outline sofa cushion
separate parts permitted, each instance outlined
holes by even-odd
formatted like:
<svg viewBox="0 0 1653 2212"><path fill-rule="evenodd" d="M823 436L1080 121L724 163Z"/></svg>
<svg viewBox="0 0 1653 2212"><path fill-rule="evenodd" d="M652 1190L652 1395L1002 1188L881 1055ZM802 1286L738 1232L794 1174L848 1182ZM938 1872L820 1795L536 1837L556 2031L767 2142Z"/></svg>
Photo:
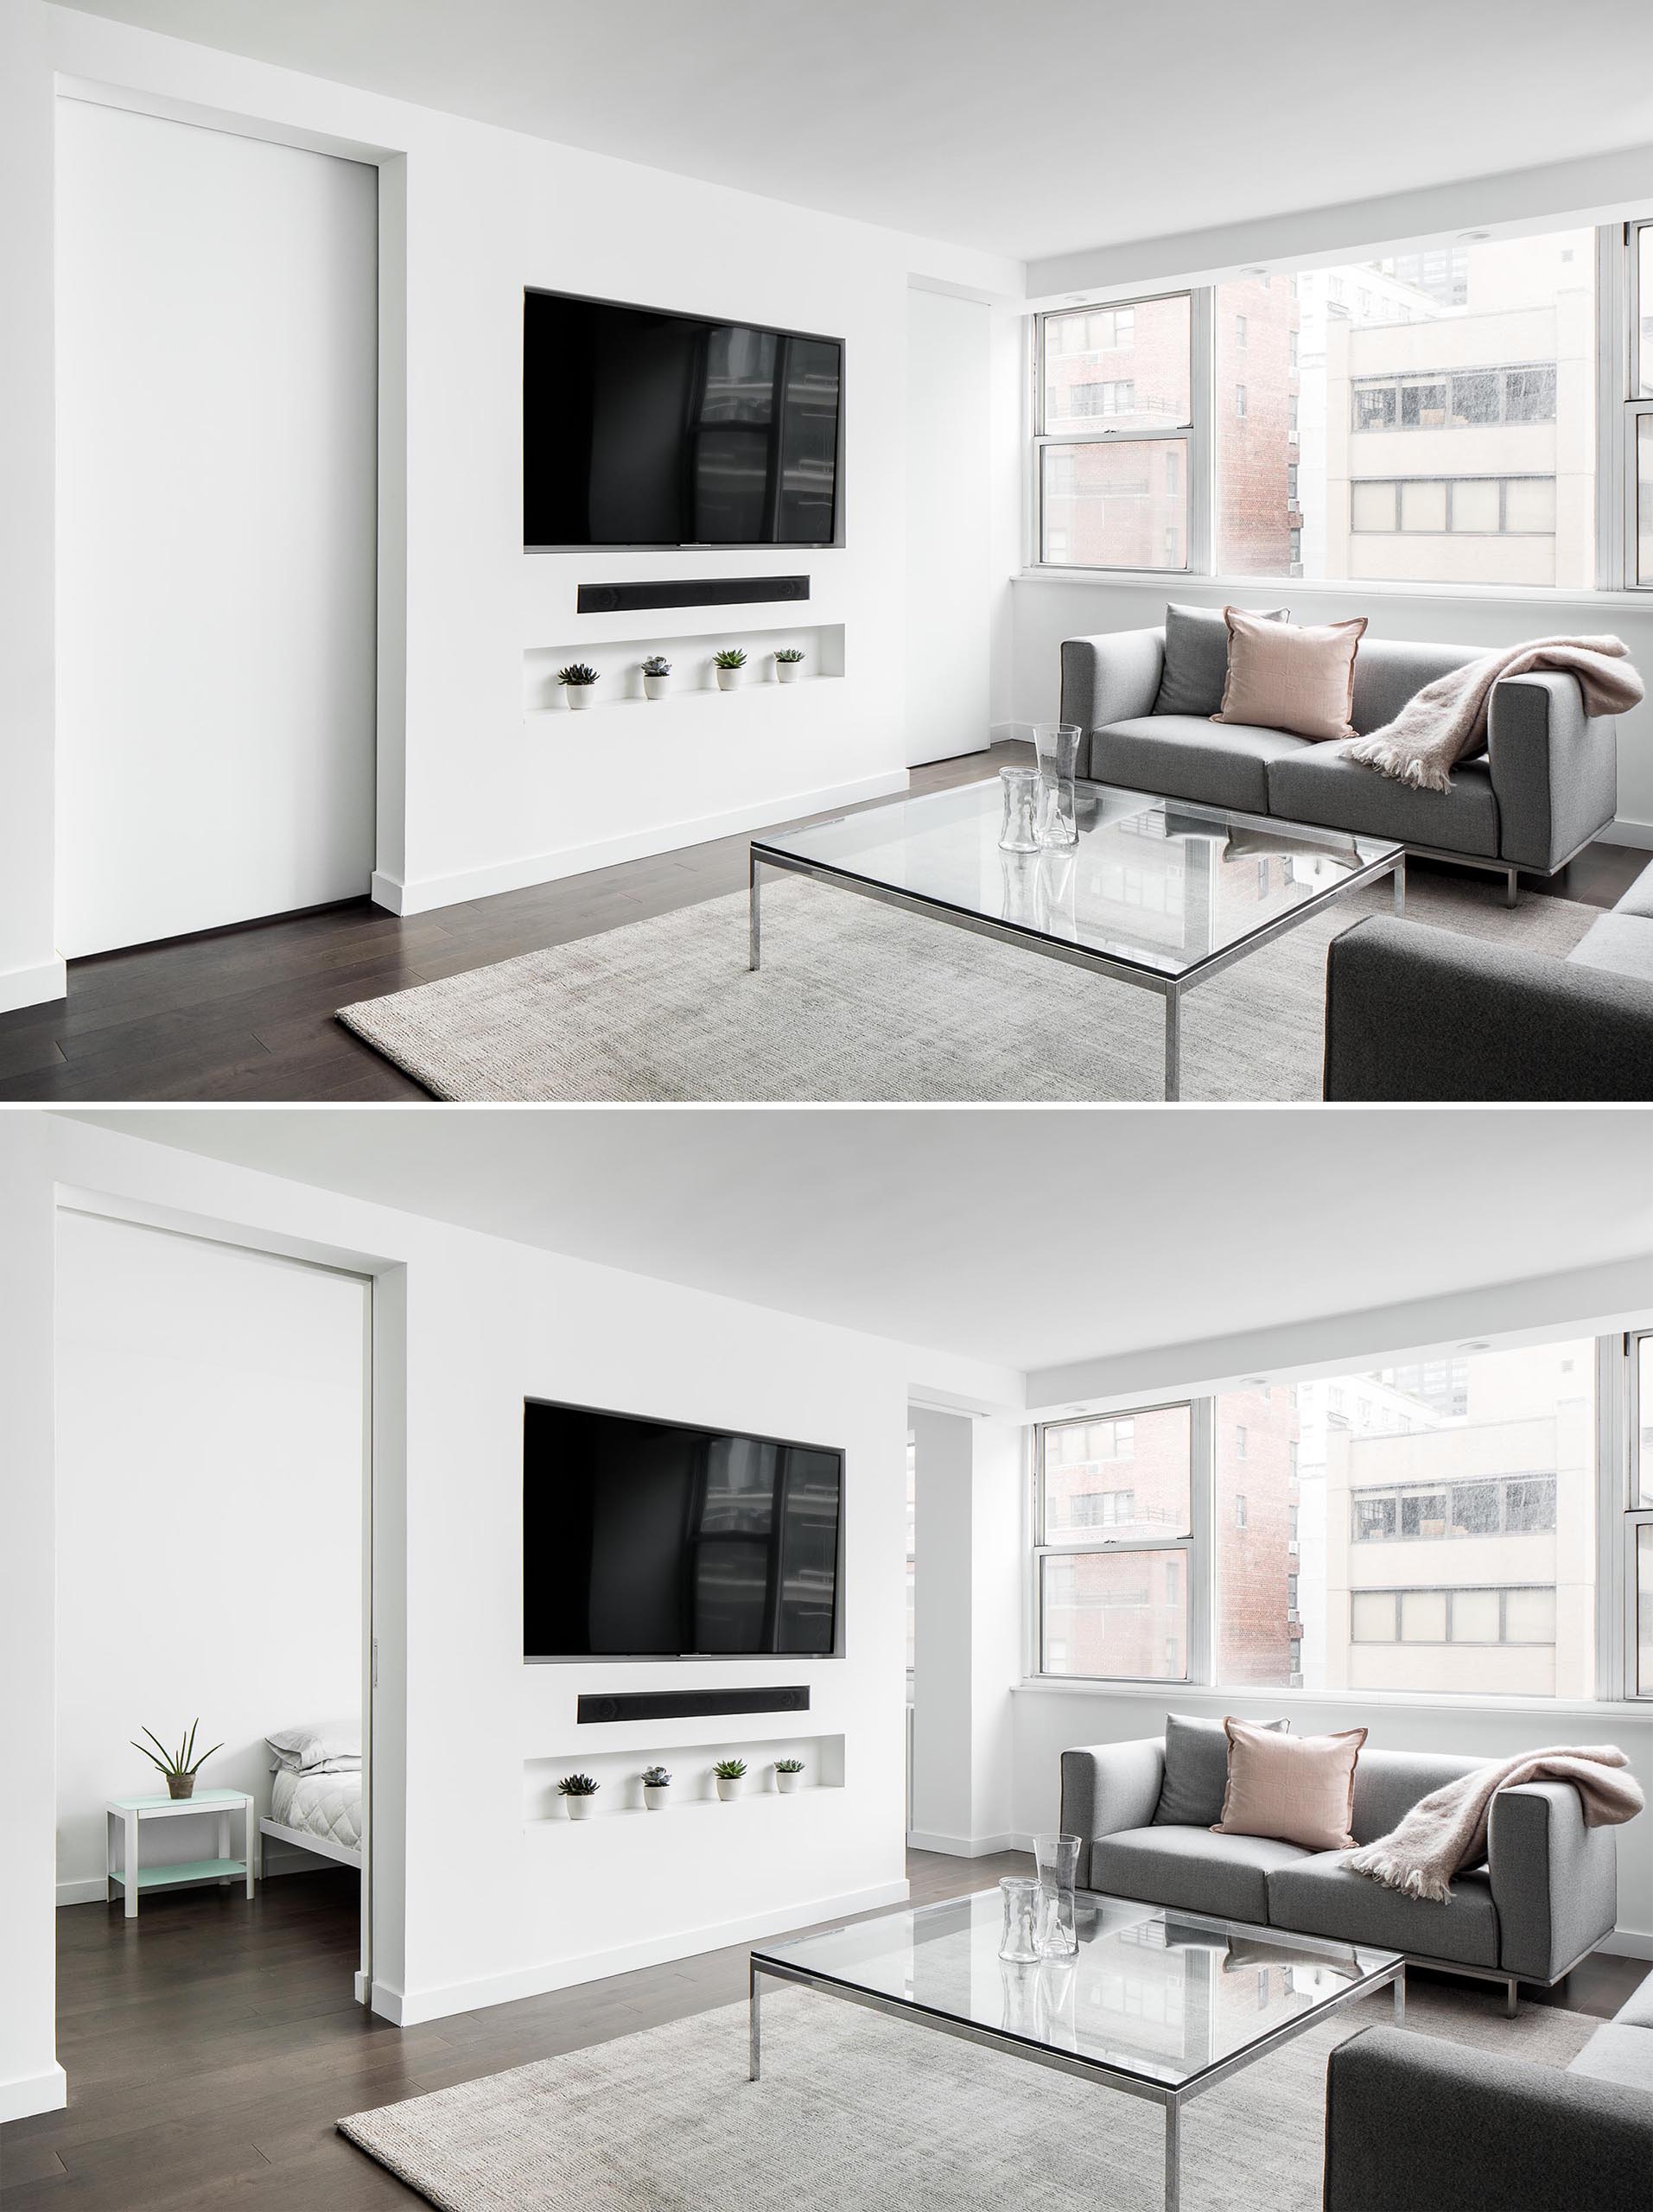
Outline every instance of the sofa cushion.
<svg viewBox="0 0 1653 2212"><path fill-rule="evenodd" d="M1647 867L1616 903L1614 912L1653 919L1653 866Z"/></svg>
<svg viewBox="0 0 1653 2212"><path fill-rule="evenodd" d="M1615 2015L1616 2023L1624 2025L1632 2025L1653 2031L1653 1974L1650 1974Z"/></svg>
<svg viewBox="0 0 1653 2212"><path fill-rule="evenodd" d="M1431 681L1475 659L1485 657L1485 649L1460 645L1442 645L1373 639L1369 634L1363 638L1356 661L1350 719L1357 733L1365 735L1393 721L1408 702Z"/></svg>
<svg viewBox="0 0 1653 2212"><path fill-rule="evenodd" d="M1279 730L1240 724L1216 724L1199 717L1157 714L1112 724L1091 734L1089 774L1092 780L1256 814L1268 813L1268 763L1313 749L1308 741Z"/></svg>
<svg viewBox="0 0 1653 2212"><path fill-rule="evenodd" d="M1268 1876L1268 1907L1270 1923L1283 1929L1432 1958L1493 1967L1498 1965L1498 1923L1487 1875L1478 1872L1454 1877L1451 1902L1440 1904L1405 1895L1348 1869L1343 1853L1330 1853L1276 1868Z"/></svg>
<svg viewBox="0 0 1653 2212"><path fill-rule="evenodd" d="M1653 918L1620 908L1601 915L1567 957L1570 963L1638 979L1653 981Z"/></svg>
<svg viewBox="0 0 1653 2212"><path fill-rule="evenodd" d="M1601 2026L1568 2066L1567 2072L1653 2092L1653 2030L1612 2022Z"/></svg>
<svg viewBox="0 0 1653 2212"><path fill-rule="evenodd" d="M1159 691L1152 710L1155 714L1208 717L1220 708L1228 668L1229 635L1224 610L1172 604L1167 606L1164 634L1164 665ZM1286 620L1289 609L1255 610L1257 620Z"/></svg>
<svg viewBox="0 0 1653 2212"><path fill-rule="evenodd" d="M1204 1827L1155 1827L1097 1838L1091 1846L1090 1885L1092 1890L1192 1911L1264 1925L1268 1921L1267 1879L1271 1871L1308 1858L1298 1847L1270 1839L1214 1834Z"/></svg>
<svg viewBox="0 0 1653 2212"><path fill-rule="evenodd" d="M1256 1729L1230 1717L1225 1723L1230 1746L1228 1779L1218 1834L1274 1836L1316 1851L1354 1847L1348 1827L1357 1760L1369 1732L1364 1727L1337 1733L1300 1737Z"/></svg>
<svg viewBox="0 0 1653 2212"><path fill-rule="evenodd" d="M1367 622L1364 617L1335 624L1298 626L1255 620L1231 607L1224 610L1230 632L1229 670L1217 721L1280 728L1319 742L1351 740L1357 734L1349 721L1355 658Z"/></svg>
<svg viewBox="0 0 1653 2212"><path fill-rule="evenodd" d="M1366 1845L1389 1833L1420 1800L1486 1762L1465 1755L1374 1750L1370 1745L1363 1750L1356 1771L1351 1829L1357 1846Z"/></svg>
<svg viewBox="0 0 1653 2212"><path fill-rule="evenodd" d="M1415 788L1351 759L1338 746L1304 744L1297 753L1270 757L1267 766L1268 812L1279 817L1472 855L1497 858L1499 849L1498 811L1485 759L1458 765L1453 772L1453 790L1445 793Z"/></svg>
<svg viewBox="0 0 1653 2212"><path fill-rule="evenodd" d="M1210 1828L1221 1818L1228 1775L1229 1744L1225 1720L1168 1714L1167 1718L1163 1784L1154 1818L1155 1825L1193 1825ZM1283 1719L1249 1725L1275 1732L1288 1732L1289 1721Z"/></svg>

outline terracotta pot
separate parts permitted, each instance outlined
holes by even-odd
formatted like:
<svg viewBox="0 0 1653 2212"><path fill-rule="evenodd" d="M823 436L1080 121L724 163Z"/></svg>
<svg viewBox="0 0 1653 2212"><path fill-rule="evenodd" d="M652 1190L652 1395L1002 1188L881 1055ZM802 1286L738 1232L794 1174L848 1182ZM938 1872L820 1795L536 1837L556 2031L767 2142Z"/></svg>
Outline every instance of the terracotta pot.
<svg viewBox="0 0 1653 2212"><path fill-rule="evenodd" d="M169 1796L175 1801L192 1799L195 1779L194 1772L179 1774L168 1772L167 1778Z"/></svg>

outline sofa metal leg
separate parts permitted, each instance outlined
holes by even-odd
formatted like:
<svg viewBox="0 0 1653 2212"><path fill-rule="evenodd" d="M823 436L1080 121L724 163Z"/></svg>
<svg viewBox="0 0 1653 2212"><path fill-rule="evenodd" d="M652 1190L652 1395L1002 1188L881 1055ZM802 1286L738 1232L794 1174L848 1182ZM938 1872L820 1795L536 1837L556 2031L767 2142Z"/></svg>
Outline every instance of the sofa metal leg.
<svg viewBox="0 0 1653 2212"><path fill-rule="evenodd" d="M1518 1980L1515 1977L1509 1977L1506 1981L1504 2010L1506 2018L1513 2018L1517 2016L1518 1992Z"/></svg>
<svg viewBox="0 0 1653 2212"><path fill-rule="evenodd" d="M1505 870L1505 903L1508 907L1514 908L1518 905L1518 868L1510 868Z"/></svg>

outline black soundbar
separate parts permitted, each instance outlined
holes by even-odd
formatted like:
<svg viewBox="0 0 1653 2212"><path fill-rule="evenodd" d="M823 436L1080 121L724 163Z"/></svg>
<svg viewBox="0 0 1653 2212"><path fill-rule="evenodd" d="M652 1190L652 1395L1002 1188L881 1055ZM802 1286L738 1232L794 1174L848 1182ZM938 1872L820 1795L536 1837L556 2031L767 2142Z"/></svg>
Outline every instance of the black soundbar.
<svg viewBox="0 0 1653 2212"><path fill-rule="evenodd" d="M581 1724L773 1712L801 1713L811 1708L811 1690L807 1685L770 1688L648 1692L608 1694L579 1694L575 1719Z"/></svg>
<svg viewBox="0 0 1653 2212"><path fill-rule="evenodd" d="M808 601L811 595L811 578L806 575L772 575L629 583L580 584L575 606L580 613L625 612L657 608Z"/></svg>

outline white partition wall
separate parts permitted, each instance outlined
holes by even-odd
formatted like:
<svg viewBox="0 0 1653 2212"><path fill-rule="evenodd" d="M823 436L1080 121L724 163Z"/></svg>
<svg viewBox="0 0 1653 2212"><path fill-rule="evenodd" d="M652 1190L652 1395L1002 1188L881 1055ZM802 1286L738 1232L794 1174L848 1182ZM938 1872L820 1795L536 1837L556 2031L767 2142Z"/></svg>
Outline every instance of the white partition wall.
<svg viewBox="0 0 1653 2212"><path fill-rule="evenodd" d="M59 728L58 944L70 957L366 893L373 864L377 437L377 176L371 166L77 99L58 101Z"/></svg>

